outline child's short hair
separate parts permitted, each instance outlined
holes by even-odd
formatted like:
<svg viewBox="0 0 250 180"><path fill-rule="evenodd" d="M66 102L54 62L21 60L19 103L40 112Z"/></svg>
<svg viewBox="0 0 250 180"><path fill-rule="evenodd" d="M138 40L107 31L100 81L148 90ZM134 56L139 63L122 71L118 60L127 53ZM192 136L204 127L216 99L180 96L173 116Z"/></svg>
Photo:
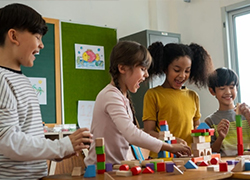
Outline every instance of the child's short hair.
<svg viewBox="0 0 250 180"><path fill-rule="evenodd" d="M0 8L0 46L4 45L5 40L7 32L12 28L14 29L21 30L27 30L33 34L38 33L38 34L45 35L48 29L45 21L40 14L30 7L22 4L14 3L15 4L10 4L2 8Z"/></svg>
<svg viewBox="0 0 250 180"><path fill-rule="evenodd" d="M216 87L220 87L222 86L229 85L233 82L236 87L238 88L239 82L238 76L233 70L223 67L221 68L217 68L214 72L209 75L208 80L208 87L213 89L214 93Z"/></svg>

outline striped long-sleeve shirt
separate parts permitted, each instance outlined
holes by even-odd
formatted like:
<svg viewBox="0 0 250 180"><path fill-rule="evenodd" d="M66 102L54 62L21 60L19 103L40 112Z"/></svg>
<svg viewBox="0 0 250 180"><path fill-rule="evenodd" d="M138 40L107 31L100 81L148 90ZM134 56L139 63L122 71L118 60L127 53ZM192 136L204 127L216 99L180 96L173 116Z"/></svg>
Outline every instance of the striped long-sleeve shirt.
<svg viewBox="0 0 250 180"><path fill-rule="evenodd" d="M52 159L61 158L74 152L72 145L68 137L58 140L52 141L48 139L45 139L43 129L39 103L35 93L29 81L29 79L20 72L1 67L0 68L0 179L37 179L47 175L47 168L46 159Z"/></svg>

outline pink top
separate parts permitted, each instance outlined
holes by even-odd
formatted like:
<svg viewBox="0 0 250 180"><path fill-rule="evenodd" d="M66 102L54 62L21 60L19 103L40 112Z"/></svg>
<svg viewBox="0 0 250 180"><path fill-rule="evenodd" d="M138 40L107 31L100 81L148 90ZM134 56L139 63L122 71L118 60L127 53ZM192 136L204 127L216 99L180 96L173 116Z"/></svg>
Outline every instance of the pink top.
<svg viewBox="0 0 250 180"><path fill-rule="evenodd" d="M110 84L108 84L98 95L96 99L93 115L91 130L94 139L98 137L104 137L105 147L106 163L119 164L121 161L126 160L127 153L129 148L129 143L158 153L162 146L163 142L153 137L141 130L136 127L133 123L132 112L129 104L129 100L125 97L123 95L117 88ZM88 156L84 159L86 165L96 164L95 141L91 145Z"/></svg>

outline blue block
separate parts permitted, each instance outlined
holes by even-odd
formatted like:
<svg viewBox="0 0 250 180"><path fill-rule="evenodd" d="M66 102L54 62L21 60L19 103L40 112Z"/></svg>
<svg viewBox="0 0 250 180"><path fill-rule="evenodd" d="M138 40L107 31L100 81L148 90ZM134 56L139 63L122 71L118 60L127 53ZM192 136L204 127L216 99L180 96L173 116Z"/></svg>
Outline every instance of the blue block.
<svg viewBox="0 0 250 180"><path fill-rule="evenodd" d="M250 171L250 162L245 161L245 171Z"/></svg>
<svg viewBox="0 0 250 180"><path fill-rule="evenodd" d="M228 160L226 161L228 165L234 165L234 160Z"/></svg>
<svg viewBox="0 0 250 180"><path fill-rule="evenodd" d="M166 140L165 142L169 144L171 144L171 140Z"/></svg>
<svg viewBox="0 0 250 180"><path fill-rule="evenodd" d="M160 151L158 154L158 158L166 158L166 151Z"/></svg>
<svg viewBox="0 0 250 180"><path fill-rule="evenodd" d="M186 169L197 169L198 167L193 161L189 160L190 161L186 161L188 162L184 165Z"/></svg>
<svg viewBox="0 0 250 180"><path fill-rule="evenodd" d="M146 167L150 167L153 171L155 171L154 164L153 163L150 163L146 164Z"/></svg>
<svg viewBox="0 0 250 180"><path fill-rule="evenodd" d="M210 128L205 122L201 122L199 126L198 125L197 129L210 129Z"/></svg>
<svg viewBox="0 0 250 180"><path fill-rule="evenodd" d="M166 172L174 172L174 166L173 168L174 164L173 162L166 162Z"/></svg>
<svg viewBox="0 0 250 180"><path fill-rule="evenodd" d="M96 166L94 165L88 165L86 170L84 174L84 178L92 177L96 177Z"/></svg>
<svg viewBox="0 0 250 180"><path fill-rule="evenodd" d="M160 127L160 131L169 131L169 129L168 125L161 125Z"/></svg>

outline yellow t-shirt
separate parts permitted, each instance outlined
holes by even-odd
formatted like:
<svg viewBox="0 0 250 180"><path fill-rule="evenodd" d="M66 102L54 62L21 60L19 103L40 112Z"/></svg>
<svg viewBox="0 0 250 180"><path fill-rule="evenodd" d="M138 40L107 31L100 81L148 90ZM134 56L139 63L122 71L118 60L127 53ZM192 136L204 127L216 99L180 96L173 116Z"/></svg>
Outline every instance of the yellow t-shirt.
<svg viewBox="0 0 250 180"><path fill-rule="evenodd" d="M197 93L184 87L183 89L177 90L170 88L163 88L162 86L158 86L147 91L144 97L143 114L143 121L147 120L151 120L156 121L156 131L159 132L160 130L159 121L165 120L168 122L169 130L173 135L173 136L181 138L185 140L188 144L190 146L192 142L191 131L193 128L193 121L199 120L201 116L200 111L199 97ZM155 158L159 156L155 153L151 152L149 156Z"/></svg>

